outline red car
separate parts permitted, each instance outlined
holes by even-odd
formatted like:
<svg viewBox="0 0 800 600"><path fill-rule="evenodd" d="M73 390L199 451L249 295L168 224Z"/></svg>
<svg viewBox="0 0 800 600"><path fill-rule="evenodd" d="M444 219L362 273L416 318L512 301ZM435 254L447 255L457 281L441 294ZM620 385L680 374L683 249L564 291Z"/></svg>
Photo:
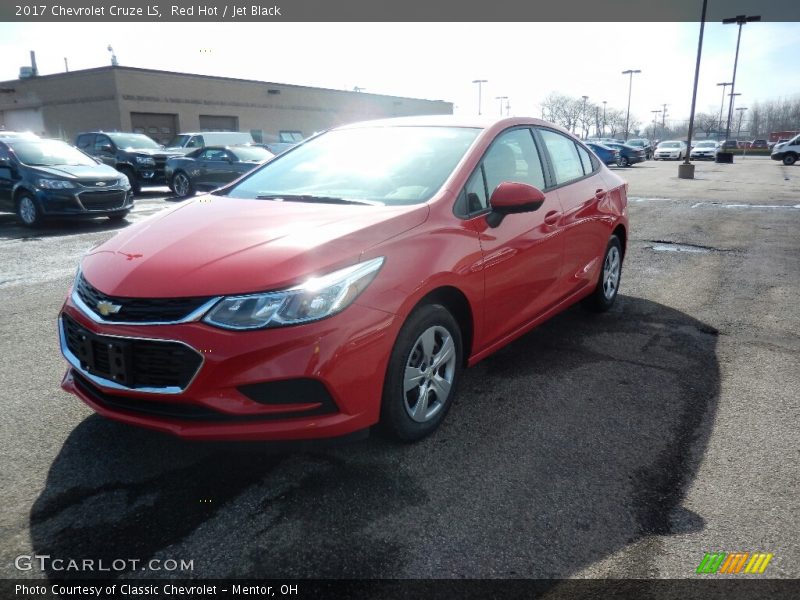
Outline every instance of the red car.
<svg viewBox="0 0 800 600"><path fill-rule="evenodd" d="M581 299L598 311L610 308L616 298L628 232L626 185L568 132L538 119L475 120L446 116L375 121L338 128L311 138L216 192L196 198L128 228L84 257L59 319L61 349L70 365L61 385L105 417L193 439L297 439L341 436L381 423L390 434L402 440L416 440L434 431L450 408L462 371Z"/></svg>

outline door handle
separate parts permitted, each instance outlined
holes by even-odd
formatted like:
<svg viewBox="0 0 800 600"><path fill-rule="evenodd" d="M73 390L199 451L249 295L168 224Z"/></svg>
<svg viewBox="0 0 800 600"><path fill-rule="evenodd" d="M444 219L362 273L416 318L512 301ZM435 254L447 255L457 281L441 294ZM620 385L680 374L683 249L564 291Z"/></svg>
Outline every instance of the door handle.
<svg viewBox="0 0 800 600"><path fill-rule="evenodd" d="M562 214L558 211L553 210L547 213L544 218L544 223L548 225L555 225L559 220Z"/></svg>
<svg viewBox="0 0 800 600"><path fill-rule="evenodd" d="M601 200L606 197L607 192L603 189L597 189L595 193L595 197L597 200Z"/></svg>

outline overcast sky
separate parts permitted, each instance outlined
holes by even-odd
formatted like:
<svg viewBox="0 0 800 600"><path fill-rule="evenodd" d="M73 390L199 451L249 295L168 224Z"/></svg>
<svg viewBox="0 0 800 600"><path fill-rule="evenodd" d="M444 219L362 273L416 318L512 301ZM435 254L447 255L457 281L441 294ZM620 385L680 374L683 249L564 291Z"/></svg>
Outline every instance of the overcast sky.
<svg viewBox="0 0 800 600"><path fill-rule="evenodd" d="M92 23L0 23L0 81L17 79L20 66L29 64L29 51L35 50L40 75L63 72L65 56L72 71L111 64L107 45L112 44L120 65L350 90L358 86L371 93L453 101L456 113L476 114L479 94L473 79L488 79L483 88L483 114L499 114L498 96L509 96L512 114L540 116L540 101L553 91L577 97L588 95L590 101L625 110L629 80L620 71L640 68L633 80L631 111L641 122L652 122L652 111L667 103L668 118L688 119L700 23L275 23ZM800 96L800 69L797 56L800 24L763 22L744 25L736 80L737 104ZM719 113L723 90L716 83L731 81L738 26L707 23L696 110Z"/></svg>

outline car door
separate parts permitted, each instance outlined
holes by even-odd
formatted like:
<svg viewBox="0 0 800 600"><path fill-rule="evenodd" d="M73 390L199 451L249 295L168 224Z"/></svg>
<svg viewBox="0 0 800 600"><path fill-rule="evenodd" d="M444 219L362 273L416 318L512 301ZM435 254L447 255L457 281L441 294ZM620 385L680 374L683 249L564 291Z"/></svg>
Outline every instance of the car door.
<svg viewBox="0 0 800 600"><path fill-rule="evenodd" d="M100 134L96 134L92 154L104 163L112 167L116 168L116 148L112 141L108 136Z"/></svg>
<svg viewBox="0 0 800 600"><path fill-rule="evenodd" d="M559 234L559 217L562 211L557 192L548 192L540 152L529 128L522 127L505 131L496 138L469 179L463 193L469 215L475 215L481 250L485 284L483 312L488 345L501 339L544 312L558 302L556 292L562 259L563 243ZM497 227L490 227L485 217L490 210L491 192L503 181L527 182L545 193L545 203L537 211L507 215Z"/></svg>
<svg viewBox="0 0 800 600"><path fill-rule="evenodd" d="M0 208L13 212L14 208L12 200L12 193L15 183L20 179L16 168L12 162L12 158L10 153L5 145L0 142Z"/></svg>
<svg viewBox="0 0 800 600"><path fill-rule="evenodd" d="M547 154L550 170L563 211L560 222L563 242L563 273L559 293L561 298L571 295L586 286L595 284L601 261L608 239L613 216L602 208L607 202L607 186L601 175L601 166L582 145L563 133L544 128L536 128L536 132Z"/></svg>
<svg viewBox="0 0 800 600"><path fill-rule="evenodd" d="M199 173L199 187L206 189L215 189L223 185L225 176L231 169L231 160L228 155L227 151L223 148L206 148L201 154L200 164L198 169Z"/></svg>

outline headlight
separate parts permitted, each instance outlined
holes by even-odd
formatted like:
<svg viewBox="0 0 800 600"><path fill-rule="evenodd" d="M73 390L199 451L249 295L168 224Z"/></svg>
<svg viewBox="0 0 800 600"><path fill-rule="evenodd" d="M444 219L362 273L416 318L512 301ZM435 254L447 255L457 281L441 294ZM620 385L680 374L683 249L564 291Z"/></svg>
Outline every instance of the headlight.
<svg viewBox="0 0 800 600"><path fill-rule="evenodd" d="M291 325L327 318L341 311L352 303L374 278L385 260L380 257L339 270L321 277L310 279L301 285L279 292L226 297L216 304L202 321L226 329L244 330Z"/></svg>
<svg viewBox="0 0 800 600"><path fill-rule="evenodd" d="M153 166L155 165L155 161L152 157L136 156L135 159L137 164L142 165L149 166Z"/></svg>
<svg viewBox="0 0 800 600"><path fill-rule="evenodd" d="M68 189L77 187L75 183L67 180L57 179L39 179L37 182L37 186L42 189Z"/></svg>
<svg viewBox="0 0 800 600"><path fill-rule="evenodd" d="M121 174L119 179L118 184L123 187L128 187L130 186L130 182L127 176L123 174Z"/></svg>

